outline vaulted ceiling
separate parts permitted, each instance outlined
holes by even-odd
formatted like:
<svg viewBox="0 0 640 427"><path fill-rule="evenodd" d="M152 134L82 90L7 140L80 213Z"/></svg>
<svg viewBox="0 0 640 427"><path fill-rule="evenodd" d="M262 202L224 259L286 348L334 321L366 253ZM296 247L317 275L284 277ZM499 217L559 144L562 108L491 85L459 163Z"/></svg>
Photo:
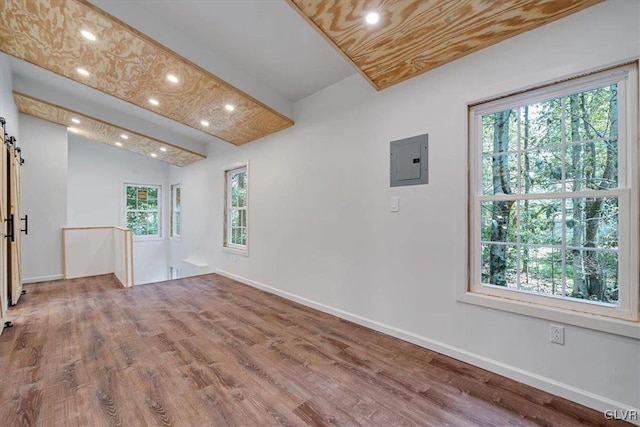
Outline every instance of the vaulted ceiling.
<svg viewBox="0 0 640 427"><path fill-rule="evenodd" d="M134 0L128 1L88 0L4 0L0 2L0 50L13 56L14 86L25 95L42 103L30 113L48 111L60 122L71 118L65 111L81 114L80 103L92 107L93 115L83 113L85 122L94 124L94 130L112 125L114 132L98 131L110 145L117 129L129 129L141 137L138 149L132 141L129 150L149 156L149 147L162 143L167 147L192 146L221 139L239 146L293 125L293 103L359 71L378 91L495 43L580 10L602 0L312 0L176 1ZM173 164L186 164L204 156L187 149L185 158L180 152L164 152L163 160ZM124 112L125 116L110 121L100 115L102 105ZM366 16L373 11L380 15L377 24L366 24ZM89 31L96 40L84 39L82 31ZM163 138L161 129L166 129L169 139Z"/></svg>

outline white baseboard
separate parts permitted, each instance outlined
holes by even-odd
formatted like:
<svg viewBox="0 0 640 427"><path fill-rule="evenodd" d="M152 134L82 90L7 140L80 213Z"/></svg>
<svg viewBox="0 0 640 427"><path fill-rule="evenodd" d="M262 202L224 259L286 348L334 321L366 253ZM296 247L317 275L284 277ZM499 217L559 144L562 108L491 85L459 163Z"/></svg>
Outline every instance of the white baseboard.
<svg viewBox="0 0 640 427"><path fill-rule="evenodd" d="M37 277L23 278L23 284L32 283L43 282L47 281L60 280L64 278L62 274L61 274L56 275L42 276Z"/></svg>
<svg viewBox="0 0 640 427"><path fill-rule="evenodd" d="M284 298L375 330L470 364L577 403L602 412L609 410L633 411L638 409L622 403L554 380L462 349L407 331L313 301L285 291L221 270L216 270L216 273L261 290L280 296ZM635 419L630 421L635 424L640 425Z"/></svg>

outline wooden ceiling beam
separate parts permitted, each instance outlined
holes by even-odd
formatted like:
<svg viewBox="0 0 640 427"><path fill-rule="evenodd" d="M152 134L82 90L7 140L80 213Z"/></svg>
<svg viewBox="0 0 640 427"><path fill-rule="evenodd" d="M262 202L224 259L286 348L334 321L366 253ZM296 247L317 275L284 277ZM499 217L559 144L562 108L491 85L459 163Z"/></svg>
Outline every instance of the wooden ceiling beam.
<svg viewBox="0 0 640 427"><path fill-rule="evenodd" d="M20 112L70 128L75 133L87 138L110 146L146 156L154 154L154 158L176 166L183 167L205 158L206 156L173 144L150 137L136 132L69 109L14 91L14 100ZM75 123L72 119L76 119L80 123ZM126 134L126 139L120 136Z"/></svg>
<svg viewBox="0 0 640 427"><path fill-rule="evenodd" d="M322 0L286 0L290 5L346 58L378 91L479 50L601 2L603 0ZM378 12L379 22L370 26L364 20L369 12Z"/></svg>
<svg viewBox="0 0 640 427"><path fill-rule="evenodd" d="M293 125L293 121L121 21L84 0L3 0L0 15L0 50L8 54L128 102L236 145L247 143ZM88 40L81 35L81 31L90 31L96 40ZM174 83L168 79L169 73L178 79ZM227 111L226 105L234 106L234 111ZM86 70L85 75L79 73L78 68ZM158 101L156 105L150 103L150 98ZM203 125L202 121L209 122L208 126Z"/></svg>

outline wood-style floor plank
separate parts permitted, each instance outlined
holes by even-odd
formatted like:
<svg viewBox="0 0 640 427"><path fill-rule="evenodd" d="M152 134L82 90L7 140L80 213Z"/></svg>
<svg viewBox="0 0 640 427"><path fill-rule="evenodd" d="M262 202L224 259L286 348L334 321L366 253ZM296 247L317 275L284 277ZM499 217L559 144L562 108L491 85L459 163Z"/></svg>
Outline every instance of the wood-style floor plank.
<svg viewBox="0 0 640 427"><path fill-rule="evenodd" d="M124 289L111 275L26 285L27 294L7 314L16 327L6 329L0 337L0 425L5 426L53 425L58 426L208 426L442 426L501 426L505 425L582 426L621 425L625 423L606 420L601 413L417 346L213 274Z"/></svg>

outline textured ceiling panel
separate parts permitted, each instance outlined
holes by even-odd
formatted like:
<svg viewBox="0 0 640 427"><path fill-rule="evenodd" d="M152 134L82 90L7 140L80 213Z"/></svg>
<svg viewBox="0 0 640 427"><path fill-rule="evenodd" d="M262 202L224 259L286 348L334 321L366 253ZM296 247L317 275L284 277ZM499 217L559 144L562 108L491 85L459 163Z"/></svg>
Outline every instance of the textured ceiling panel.
<svg viewBox="0 0 640 427"><path fill-rule="evenodd" d="M202 155L171 144L104 122L100 120L20 93L14 92L15 102L20 112L68 127L79 135L111 146L147 156L154 154L157 159L173 165L183 167L207 157ZM72 118L80 122L81 123L73 123ZM127 135L126 140L120 135ZM122 145L117 147L116 142Z"/></svg>
<svg viewBox="0 0 640 427"><path fill-rule="evenodd" d="M0 49L6 53L114 96L234 144L241 145L291 126L294 122L275 111L94 6L83 0L2 0L0 7ZM81 34L84 29L97 36L95 41L86 40ZM178 78L178 83L171 83L167 78L168 73ZM87 70L90 75L84 76L77 72L78 67ZM224 108L228 103L236 108L230 112ZM149 103L151 97L160 104L156 106ZM201 125L202 120L209 122L209 126Z"/></svg>
<svg viewBox="0 0 640 427"><path fill-rule="evenodd" d="M322 0L286 0L297 11L345 56L373 86L380 90L476 51L598 3L603 0ZM364 20L370 12L377 12L380 20L371 26Z"/></svg>

